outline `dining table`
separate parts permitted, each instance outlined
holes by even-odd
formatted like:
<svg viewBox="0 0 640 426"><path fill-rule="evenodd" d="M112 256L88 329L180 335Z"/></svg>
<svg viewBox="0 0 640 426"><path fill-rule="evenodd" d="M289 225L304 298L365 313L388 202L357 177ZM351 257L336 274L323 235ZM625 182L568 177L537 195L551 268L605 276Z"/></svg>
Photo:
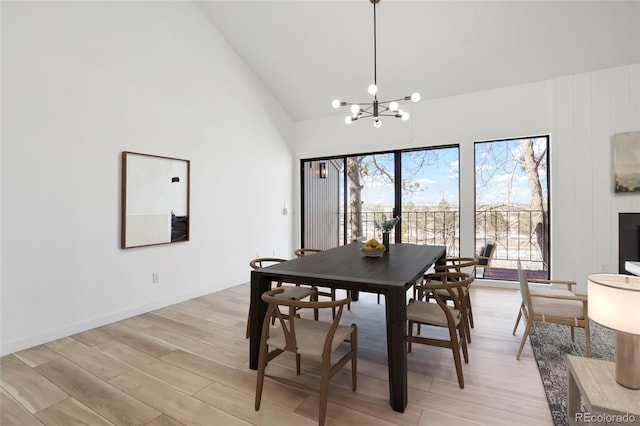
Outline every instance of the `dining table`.
<svg viewBox="0 0 640 426"><path fill-rule="evenodd" d="M251 271L250 340L250 369L257 370L261 330L268 305L261 299L261 295L270 289L273 282L278 282L376 293L385 296L389 392L390 404L394 411L404 412L408 398L407 369L407 323L406 318L407 292L417 281L421 280L427 270L435 264L443 263L446 255L446 247L403 243L391 244L381 257L368 257L361 251L362 243L351 243L314 254L283 262L267 267Z"/></svg>

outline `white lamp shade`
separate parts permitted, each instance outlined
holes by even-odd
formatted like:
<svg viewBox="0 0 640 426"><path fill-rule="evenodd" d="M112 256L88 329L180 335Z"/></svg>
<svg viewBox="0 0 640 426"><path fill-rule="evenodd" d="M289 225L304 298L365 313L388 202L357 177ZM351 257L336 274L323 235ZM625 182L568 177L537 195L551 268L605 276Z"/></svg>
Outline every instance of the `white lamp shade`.
<svg viewBox="0 0 640 426"><path fill-rule="evenodd" d="M604 327L635 335L640 335L640 277L615 274L593 274L588 277L588 317Z"/></svg>

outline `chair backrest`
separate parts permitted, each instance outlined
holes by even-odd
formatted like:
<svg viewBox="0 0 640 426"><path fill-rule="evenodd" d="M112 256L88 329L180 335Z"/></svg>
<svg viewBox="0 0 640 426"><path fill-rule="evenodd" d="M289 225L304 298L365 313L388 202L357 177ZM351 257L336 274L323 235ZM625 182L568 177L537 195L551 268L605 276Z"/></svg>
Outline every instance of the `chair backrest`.
<svg viewBox="0 0 640 426"><path fill-rule="evenodd" d="M523 306L525 310L524 315L528 316L531 309L531 300L529 290L527 277L526 272L522 267L520 260L517 260L517 265L519 280L520 290L522 301Z"/></svg>
<svg viewBox="0 0 640 426"><path fill-rule="evenodd" d="M255 269L259 269L265 267L270 266L273 264L280 263L286 261L286 259L271 257L264 257L262 258L258 258L251 260L249 264L250 264L251 268Z"/></svg>
<svg viewBox="0 0 640 426"><path fill-rule="evenodd" d="M491 261L497 246L495 240L489 242L482 248L478 254L478 264L482 266L484 265L488 265Z"/></svg>
<svg viewBox="0 0 640 426"><path fill-rule="evenodd" d="M449 257L445 259L445 264L441 265L436 265L435 268L436 271L445 272L447 271L452 272L464 272L464 269L469 268L475 267L478 263L478 259L474 258L466 257Z"/></svg>
<svg viewBox="0 0 640 426"><path fill-rule="evenodd" d="M437 303L444 309L446 306L446 301L442 299L436 290L442 289L446 289L456 309L461 309L461 299L463 295L462 287L470 285L474 280L473 276L463 272L437 272L429 274L425 277L425 284L417 287L425 291L430 291Z"/></svg>
<svg viewBox="0 0 640 426"><path fill-rule="evenodd" d="M302 257L306 255L308 255L324 251L320 249L308 248L299 248L294 251L294 254L298 257Z"/></svg>
<svg viewBox="0 0 640 426"><path fill-rule="evenodd" d="M296 322L301 321L311 321L301 319L298 313L301 309L315 309L338 308L337 313L333 319L329 328L322 346L322 352L315 354L307 354L313 356L329 356L332 351L339 342L333 342L333 338L338 327L344 306L351 302L351 298L348 297L344 299L328 301L307 301L274 297L279 293L283 292L282 288L277 288L263 293L262 298L264 302L268 303L268 307L263 326L262 333L263 333L261 341L266 342L269 336L271 324L271 318L275 317L284 336L285 342L284 350L298 353L298 337L296 334ZM283 310L280 307L288 308Z"/></svg>

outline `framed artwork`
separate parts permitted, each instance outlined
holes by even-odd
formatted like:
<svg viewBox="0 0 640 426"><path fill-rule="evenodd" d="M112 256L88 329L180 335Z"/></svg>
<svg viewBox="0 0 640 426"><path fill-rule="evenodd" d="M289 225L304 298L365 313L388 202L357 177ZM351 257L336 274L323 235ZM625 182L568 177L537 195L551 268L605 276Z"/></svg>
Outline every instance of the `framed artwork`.
<svg viewBox="0 0 640 426"><path fill-rule="evenodd" d="M122 155L122 200L121 223L121 245L122 249L137 247L180 242L189 240L190 171L190 161L180 159L124 151Z"/></svg>
<svg viewBox="0 0 640 426"><path fill-rule="evenodd" d="M640 131L631 132L617 133L613 135L613 157L614 179L614 192L640 192Z"/></svg>

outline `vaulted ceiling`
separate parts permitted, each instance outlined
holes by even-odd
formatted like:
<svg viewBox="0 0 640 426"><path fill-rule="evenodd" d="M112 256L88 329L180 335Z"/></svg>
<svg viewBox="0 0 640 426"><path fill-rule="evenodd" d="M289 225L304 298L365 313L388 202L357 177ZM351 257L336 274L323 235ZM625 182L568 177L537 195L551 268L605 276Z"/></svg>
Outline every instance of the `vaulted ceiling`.
<svg viewBox="0 0 640 426"><path fill-rule="evenodd" d="M471 1L383 0L376 5L377 23L377 76L380 100L406 96L417 90L424 100L451 96L495 88L541 81L560 76L640 62L640 1ZM330 104L332 99L369 102L368 85L373 82L373 6L370 0L331 1L327 0L252 1L236 0L195 2L205 15L242 59L264 83L292 117L298 120L337 114Z"/></svg>

